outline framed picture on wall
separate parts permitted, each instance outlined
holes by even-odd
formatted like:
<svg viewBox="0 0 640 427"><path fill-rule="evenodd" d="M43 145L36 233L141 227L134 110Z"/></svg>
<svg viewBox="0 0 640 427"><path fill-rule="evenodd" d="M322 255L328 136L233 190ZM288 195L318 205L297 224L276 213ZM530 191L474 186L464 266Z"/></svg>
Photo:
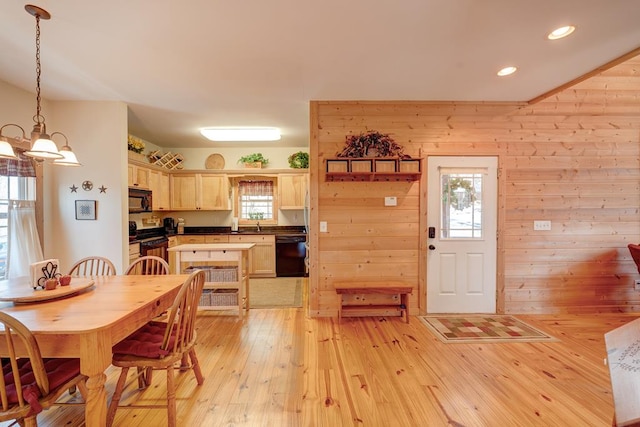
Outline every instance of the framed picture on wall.
<svg viewBox="0 0 640 427"><path fill-rule="evenodd" d="M75 216L76 220L96 220L97 215L96 208L96 200L75 200L75 208L76 215Z"/></svg>

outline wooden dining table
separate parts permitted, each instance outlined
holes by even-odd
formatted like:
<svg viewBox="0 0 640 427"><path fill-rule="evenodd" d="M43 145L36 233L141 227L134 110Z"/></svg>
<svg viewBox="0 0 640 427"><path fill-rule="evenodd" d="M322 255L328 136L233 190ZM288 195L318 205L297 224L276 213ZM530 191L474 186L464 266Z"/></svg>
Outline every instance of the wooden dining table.
<svg viewBox="0 0 640 427"><path fill-rule="evenodd" d="M153 276L136 275L124 276L99 276L88 278L73 278L72 283L87 280L95 282L92 286L87 286L75 293L58 298L26 303L9 301L7 297L18 286L29 286L29 277L0 281L0 309L22 322L34 334L43 357L66 357L79 358L81 372L88 377L87 384L88 395L86 399L85 422L87 427L106 426L107 399L105 386L106 378L105 370L111 363L113 346L152 319L170 308L182 284L189 276L180 274ZM4 342L0 342L0 356L7 355ZM39 292L45 293L49 290L32 291L35 295Z"/></svg>

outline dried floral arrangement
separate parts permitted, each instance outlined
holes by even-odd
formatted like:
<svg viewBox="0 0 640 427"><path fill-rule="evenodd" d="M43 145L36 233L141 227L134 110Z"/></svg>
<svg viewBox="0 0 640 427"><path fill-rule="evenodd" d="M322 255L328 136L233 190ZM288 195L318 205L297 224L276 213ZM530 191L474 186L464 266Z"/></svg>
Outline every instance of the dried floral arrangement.
<svg viewBox="0 0 640 427"><path fill-rule="evenodd" d="M128 150L132 151L139 154L143 152L145 148L145 144L143 140L134 136L130 135L128 135Z"/></svg>
<svg viewBox="0 0 640 427"><path fill-rule="evenodd" d="M404 159L408 159L412 157L403 153L404 148L398 144L387 134L383 134L377 131L371 131L357 135L347 136L345 141L346 147L340 152L336 153L336 157L348 157L352 158L367 157L398 157Z"/></svg>

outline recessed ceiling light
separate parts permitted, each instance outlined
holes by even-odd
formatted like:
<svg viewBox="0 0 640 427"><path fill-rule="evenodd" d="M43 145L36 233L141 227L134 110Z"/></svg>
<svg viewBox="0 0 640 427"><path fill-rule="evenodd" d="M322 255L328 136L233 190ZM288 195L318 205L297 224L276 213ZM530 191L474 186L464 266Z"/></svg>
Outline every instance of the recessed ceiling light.
<svg viewBox="0 0 640 427"><path fill-rule="evenodd" d="M517 67L513 66L509 66L502 69L497 72L497 75L501 77L510 75L516 72L517 71Z"/></svg>
<svg viewBox="0 0 640 427"><path fill-rule="evenodd" d="M575 26L574 26L568 25L570 26L564 26L556 29L549 33L547 37L551 40L555 40L563 38L571 34L575 31Z"/></svg>
<svg viewBox="0 0 640 427"><path fill-rule="evenodd" d="M228 127L210 127L208 128L202 128L200 131L203 136L212 141L275 141L281 139L279 128L269 127L238 127L234 128Z"/></svg>

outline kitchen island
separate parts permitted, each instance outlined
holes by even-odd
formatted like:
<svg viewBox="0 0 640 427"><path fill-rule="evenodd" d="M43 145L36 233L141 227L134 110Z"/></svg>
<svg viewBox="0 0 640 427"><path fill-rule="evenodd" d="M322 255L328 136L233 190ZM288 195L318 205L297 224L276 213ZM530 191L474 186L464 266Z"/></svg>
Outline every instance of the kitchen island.
<svg viewBox="0 0 640 427"><path fill-rule="evenodd" d="M175 253L174 273L179 274L184 271L188 271L198 268L205 270L206 279L200 305L201 308L222 310L237 309L239 316L243 317L244 310L249 310L250 305L249 282L249 273L248 268L250 264L251 250L255 245L254 243L205 243L201 244L183 244L168 248L169 253ZM222 304L217 304L218 300L222 301Z"/></svg>

